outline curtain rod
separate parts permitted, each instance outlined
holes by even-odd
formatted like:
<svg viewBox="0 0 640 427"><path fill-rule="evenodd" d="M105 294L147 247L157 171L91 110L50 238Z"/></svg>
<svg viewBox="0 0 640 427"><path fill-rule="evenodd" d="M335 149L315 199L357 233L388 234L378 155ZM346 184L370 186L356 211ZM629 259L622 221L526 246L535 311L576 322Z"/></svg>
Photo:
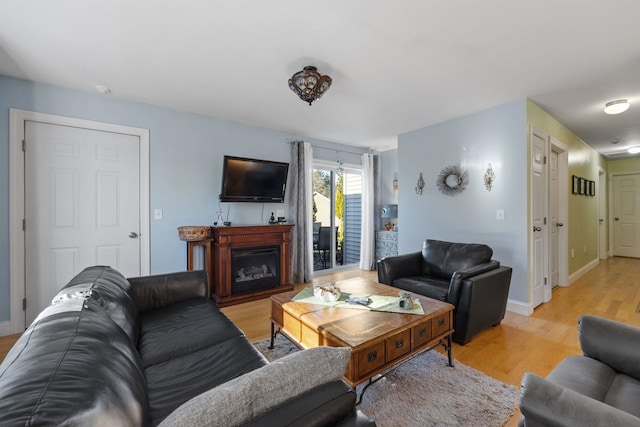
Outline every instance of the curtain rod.
<svg viewBox="0 0 640 427"><path fill-rule="evenodd" d="M355 152L338 149L329 148L315 145L312 142L311 144L314 149L318 149L330 151L335 152L352 154L356 155L369 154L375 150L369 149L365 149L368 151L362 152ZM292 143L299 141L297 140L287 140L286 142L290 144L294 144Z"/></svg>

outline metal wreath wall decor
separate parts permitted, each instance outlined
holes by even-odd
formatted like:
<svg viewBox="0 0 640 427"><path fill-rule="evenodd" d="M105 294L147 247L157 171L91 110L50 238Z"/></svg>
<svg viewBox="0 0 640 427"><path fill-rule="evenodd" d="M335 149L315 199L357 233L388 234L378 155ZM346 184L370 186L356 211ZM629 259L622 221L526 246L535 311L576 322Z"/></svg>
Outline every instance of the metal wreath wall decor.
<svg viewBox="0 0 640 427"><path fill-rule="evenodd" d="M442 169L438 176L436 181L437 189L443 194L452 197L464 191L468 183L468 172L456 165L451 165Z"/></svg>

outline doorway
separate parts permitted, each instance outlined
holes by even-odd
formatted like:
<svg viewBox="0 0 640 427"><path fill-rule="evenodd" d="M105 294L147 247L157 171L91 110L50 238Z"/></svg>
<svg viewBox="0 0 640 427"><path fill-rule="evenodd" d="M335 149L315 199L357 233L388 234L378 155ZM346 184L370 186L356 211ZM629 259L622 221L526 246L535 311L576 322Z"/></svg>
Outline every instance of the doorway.
<svg viewBox="0 0 640 427"><path fill-rule="evenodd" d="M147 130L11 109L11 141L10 236L12 257L10 267L11 317L11 333L21 332L50 301L60 287L85 267L96 264L111 265L127 276L149 274L149 138Z"/></svg>
<svg viewBox="0 0 640 427"><path fill-rule="evenodd" d="M623 175L613 175L612 180L612 214L613 222L612 226L613 230L613 256L619 256L640 258L640 174L625 174Z"/></svg>
<svg viewBox="0 0 640 427"><path fill-rule="evenodd" d="M529 298L531 310L541 304L551 300L553 286L568 286L568 238L566 225L568 210L568 148L561 142L535 126L531 126L529 138L530 142L530 255Z"/></svg>
<svg viewBox="0 0 640 427"><path fill-rule="evenodd" d="M357 265L360 259L360 241L362 209L362 174L359 170L341 165L336 166L320 161L315 161L312 176L313 263L315 272L325 273L338 268Z"/></svg>

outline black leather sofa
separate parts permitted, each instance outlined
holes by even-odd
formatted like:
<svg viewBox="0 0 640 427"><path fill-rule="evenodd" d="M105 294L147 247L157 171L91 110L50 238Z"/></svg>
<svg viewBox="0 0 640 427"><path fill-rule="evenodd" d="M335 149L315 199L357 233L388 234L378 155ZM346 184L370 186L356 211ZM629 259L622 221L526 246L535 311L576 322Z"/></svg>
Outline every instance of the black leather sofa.
<svg viewBox="0 0 640 427"><path fill-rule="evenodd" d="M520 407L522 415L518 426L534 427L543 426L596 426L603 427L640 426L640 328L635 327L592 315L583 315L578 320L579 340L583 354L564 358L545 379L533 373L525 373L522 382Z"/></svg>
<svg viewBox="0 0 640 427"><path fill-rule="evenodd" d="M424 241L422 251L396 256L383 258L377 262L378 281L391 286L446 302L454 305L454 329L453 340L458 343L464 345L476 334L490 326L495 326L501 322L505 314L512 271L511 267L501 266L497 260L492 260L493 251L488 245L478 244L455 243L429 239Z"/></svg>
<svg viewBox="0 0 640 427"><path fill-rule="evenodd" d="M70 425L103 425L136 426L157 425L184 403L208 391L222 389L227 382L250 377L271 366L287 385L287 375L297 375L268 362L208 296L207 276L203 270L127 279L109 267L96 266L85 269L60 291L53 301L28 328L9 352L0 367L0 426ZM341 380L343 370L337 378L315 386L246 419L243 425L367 426L375 424L355 408L355 392ZM249 412L253 402L236 402ZM186 420L171 425L196 425ZM214 415L226 408L211 408ZM324 349L329 352L339 352L345 349ZM209 425L227 424L213 421Z"/></svg>

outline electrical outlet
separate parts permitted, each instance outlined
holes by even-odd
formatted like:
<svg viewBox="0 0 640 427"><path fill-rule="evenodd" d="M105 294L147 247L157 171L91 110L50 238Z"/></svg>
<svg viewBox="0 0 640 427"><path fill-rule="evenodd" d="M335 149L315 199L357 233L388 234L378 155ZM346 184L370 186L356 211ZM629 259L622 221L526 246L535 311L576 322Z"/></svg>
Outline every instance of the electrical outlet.
<svg viewBox="0 0 640 427"><path fill-rule="evenodd" d="M499 209L497 210L496 211L496 220L504 220L505 218L505 214L504 209Z"/></svg>
<svg viewBox="0 0 640 427"><path fill-rule="evenodd" d="M162 220L163 218L163 211L161 208L158 208L154 209L154 219L157 220Z"/></svg>
<svg viewBox="0 0 640 427"><path fill-rule="evenodd" d="M575 251L573 247L571 250L571 258L574 258L575 256Z"/></svg>

